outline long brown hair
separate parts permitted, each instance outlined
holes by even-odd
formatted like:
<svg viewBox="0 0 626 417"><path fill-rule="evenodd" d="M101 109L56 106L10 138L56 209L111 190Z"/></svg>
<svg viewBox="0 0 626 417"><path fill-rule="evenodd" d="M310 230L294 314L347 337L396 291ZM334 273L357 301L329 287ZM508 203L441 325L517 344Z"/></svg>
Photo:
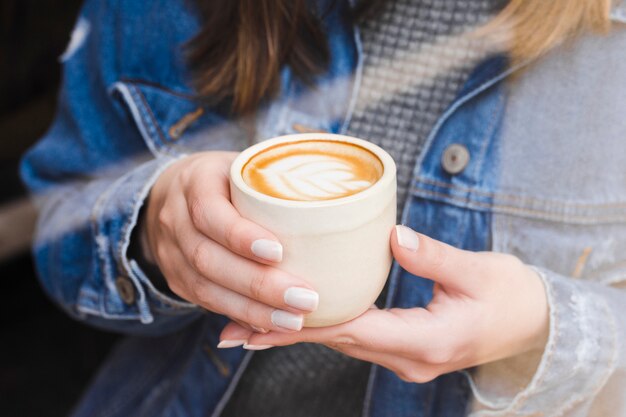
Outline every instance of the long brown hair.
<svg viewBox="0 0 626 417"><path fill-rule="evenodd" d="M188 44L188 59L194 83L199 95L213 102L227 102L234 113L245 114L253 111L265 100L278 93L281 67L288 65L297 77L308 83L328 66L330 53L321 21L322 10L311 9L311 0L194 0L203 20L202 30ZM538 57L565 40L584 30L608 31L611 0L512 0L485 26L477 31L481 36L492 36L500 39L509 53L513 63ZM386 0L362 0L354 11L353 19L370 18Z"/></svg>
<svg viewBox="0 0 626 417"><path fill-rule="evenodd" d="M201 30L188 45L188 60L196 89L200 95L214 102L230 101L231 109L238 113L247 113L254 110L264 99L272 96L278 91L280 68L287 64L298 78L310 83L313 77L325 69L329 60L329 50L319 15L322 11L310 9L306 0L195 0L204 22Z"/></svg>

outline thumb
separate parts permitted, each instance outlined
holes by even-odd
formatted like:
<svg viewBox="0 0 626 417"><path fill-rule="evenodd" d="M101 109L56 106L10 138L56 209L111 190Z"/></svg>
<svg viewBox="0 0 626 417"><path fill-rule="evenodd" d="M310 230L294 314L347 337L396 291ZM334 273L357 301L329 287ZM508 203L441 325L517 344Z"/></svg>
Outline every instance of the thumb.
<svg viewBox="0 0 626 417"><path fill-rule="evenodd" d="M394 229L391 236L391 246L394 257L403 268L414 275L430 279L445 287L458 290L462 292L468 292L475 284L471 283L472 272L477 268L478 259L473 252L458 249L424 235L420 234L405 226L397 225Z"/></svg>

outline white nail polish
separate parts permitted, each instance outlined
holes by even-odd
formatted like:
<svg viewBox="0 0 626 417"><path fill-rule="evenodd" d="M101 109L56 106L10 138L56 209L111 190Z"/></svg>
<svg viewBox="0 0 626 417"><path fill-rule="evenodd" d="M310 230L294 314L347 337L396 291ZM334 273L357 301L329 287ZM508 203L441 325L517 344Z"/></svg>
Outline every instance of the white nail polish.
<svg viewBox="0 0 626 417"><path fill-rule="evenodd" d="M260 350L265 350L274 347L273 345L255 345L247 344L247 343L243 345L243 348L247 350L251 350L255 351Z"/></svg>
<svg viewBox="0 0 626 417"><path fill-rule="evenodd" d="M220 348L231 348L241 346L245 344L247 340L223 340L218 343L217 347Z"/></svg>
<svg viewBox="0 0 626 417"><path fill-rule="evenodd" d="M253 242L251 246L251 250L255 256L274 262L278 262L282 261L283 252L283 248L281 244L275 241L264 239L258 239Z"/></svg>
<svg viewBox="0 0 626 417"><path fill-rule="evenodd" d="M318 293L309 289L298 287L290 287L285 291L284 296L284 300L286 304L294 308L300 309L302 310L313 311L317 309L319 301L319 297Z"/></svg>
<svg viewBox="0 0 626 417"><path fill-rule="evenodd" d="M398 245L404 248L413 252L417 251L419 247L419 242L417 234L414 231L407 227L402 225L396 225L396 231L397 241Z"/></svg>
<svg viewBox="0 0 626 417"><path fill-rule="evenodd" d="M303 323L303 316L285 311L281 310L274 310L271 315L271 320L274 325L287 329L292 330L298 331L302 329Z"/></svg>

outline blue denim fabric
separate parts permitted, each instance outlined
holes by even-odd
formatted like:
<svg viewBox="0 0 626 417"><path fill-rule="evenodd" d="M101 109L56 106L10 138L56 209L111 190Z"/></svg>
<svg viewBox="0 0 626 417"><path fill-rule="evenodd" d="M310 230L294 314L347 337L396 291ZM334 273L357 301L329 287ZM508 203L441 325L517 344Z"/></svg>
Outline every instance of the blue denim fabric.
<svg viewBox="0 0 626 417"><path fill-rule="evenodd" d="M197 416L218 415L252 354L239 349L215 350L219 333L227 319L159 293L127 253L130 236L145 198L158 175L178 157L200 150L239 150L248 145L245 133L219 108L200 108L194 100L185 72L181 47L198 30L198 20L183 0L129 1L88 0L79 17L89 31L66 60L58 114L47 135L23 158L22 177L42 206L34 253L42 285L53 300L78 321L132 335L118 347L73 415L80 416ZM435 127L421 159L416 164L412 194L404 208L403 223L454 246L474 250L489 250L491 218L489 197L498 180L498 141L505 98L501 82L506 75L506 59L497 55L478 67L457 99ZM332 54L329 70L317 79L315 89L303 85L284 69L281 95L261 110L257 127L262 138L295 132L295 124L341 133L349 121L360 66L357 30L346 23L346 3L337 1L324 17ZM469 394L466 378L459 373L445 375L427 384L409 384L383 368L372 367L364 415L375 417L452 417L466 414ZM411 275L396 265L392 269L388 306L405 307L425 306L431 298L432 282ZM464 144L473 156L469 166L460 174L453 177L441 169L441 153L451 142ZM127 305L118 291L114 282L118 276L130 278L136 293L135 301Z"/></svg>

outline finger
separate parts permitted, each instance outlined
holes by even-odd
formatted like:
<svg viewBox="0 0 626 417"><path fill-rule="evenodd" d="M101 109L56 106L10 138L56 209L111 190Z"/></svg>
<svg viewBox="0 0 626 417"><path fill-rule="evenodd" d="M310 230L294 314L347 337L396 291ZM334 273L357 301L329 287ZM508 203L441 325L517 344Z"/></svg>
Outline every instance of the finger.
<svg viewBox="0 0 626 417"><path fill-rule="evenodd" d="M400 312L409 310L382 310L370 309L359 317L349 322L333 326L318 328L304 328L299 333L285 334L256 334L251 336L248 343L255 345L264 345L283 346L301 342L318 343L334 345L346 345L357 346L371 351L384 352L411 357L417 357L426 348L431 326L430 312L423 309L414 309L413 317L409 317Z"/></svg>
<svg viewBox="0 0 626 417"><path fill-rule="evenodd" d="M469 282L468 277L475 277L472 273L477 270L480 264L479 256L472 252L458 249L451 246L418 233L405 226L398 225L394 228L391 238L391 247L395 258L402 267L414 275L430 279L443 285L457 290L468 291L475 287L475 282Z"/></svg>
<svg viewBox="0 0 626 417"><path fill-rule="evenodd" d="M226 248L204 236L190 227L188 231L181 228L178 238L186 258L195 271L217 284L247 297L277 308L301 313L314 311L317 307L319 302L319 296L307 282L288 273L267 265L262 265L233 253Z"/></svg>
<svg viewBox="0 0 626 417"><path fill-rule="evenodd" d="M233 322L246 329L250 331L251 332L255 331L254 330L251 325L239 320L231 318L232 321L233 319Z"/></svg>
<svg viewBox="0 0 626 417"><path fill-rule="evenodd" d="M395 373L398 377L407 382L418 383L424 383L430 381L443 373L441 367L428 364L387 353L375 352L356 346L348 345L332 345L326 345L331 348L354 358L379 365Z"/></svg>
<svg viewBox="0 0 626 417"><path fill-rule="evenodd" d="M186 287L184 291L186 299L210 311L227 316L235 320L247 323L254 327L280 332L301 330L303 323L303 315L271 307L214 283L198 273L182 259L176 262L179 267L177 274L185 278Z"/></svg>
<svg viewBox="0 0 626 417"><path fill-rule="evenodd" d="M187 194L187 203L190 216L195 227L206 236L226 247L237 254L261 263L272 264L282 261L283 253L283 247L275 235L253 222L241 217L230 201L227 191L217 193L213 190L203 187L193 187Z"/></svg>
<svg viewBox="0 0 626 417"><path fill-rule="evenodd" d="M253 334L253 332L248 325L242 322L232 321L225 326L220 335L220 341L217 346L220 348L229 348L241 346L247 343L248 338Z"/></svg>

